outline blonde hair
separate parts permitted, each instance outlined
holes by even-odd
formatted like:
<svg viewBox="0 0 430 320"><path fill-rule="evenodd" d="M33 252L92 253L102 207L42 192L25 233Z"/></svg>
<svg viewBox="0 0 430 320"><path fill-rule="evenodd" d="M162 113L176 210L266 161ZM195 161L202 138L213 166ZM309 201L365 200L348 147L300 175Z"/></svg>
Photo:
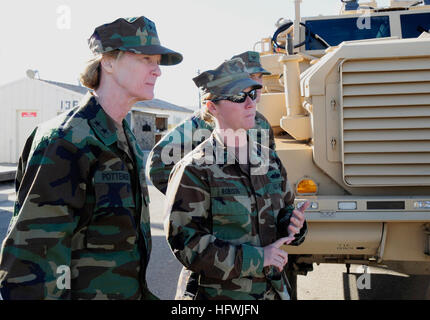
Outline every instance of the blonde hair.
<svg viewBox="0 0 430 320"><path fill-rule="evenodd" d="M201 112L201 118L206 122L212 125L215 125L216 122L215 121L216 118L212 115L207 107L207 102L215 97L212 93L207 93L206 95L202 96L201 101L201 103L203 106L200 112Z"/></svg>
<svg viewBox="0 0 430 320"><path fill-rule="evenodd" d="M99 87L101 74L101 61L103 57L109 57L118 60L122 55L124 51L118 50L115 50L100 54L89 60L84 70L80 75L80 82L85 86L91 89L95 90Z"/></svg>
<svg viewBox="0 0 430 320"><path fill-rule="evenodd" d="M201 118L206 122L210 124L214 124L215 122L215 118L210 112L206 106L204 106L201 110Z"/></svg>

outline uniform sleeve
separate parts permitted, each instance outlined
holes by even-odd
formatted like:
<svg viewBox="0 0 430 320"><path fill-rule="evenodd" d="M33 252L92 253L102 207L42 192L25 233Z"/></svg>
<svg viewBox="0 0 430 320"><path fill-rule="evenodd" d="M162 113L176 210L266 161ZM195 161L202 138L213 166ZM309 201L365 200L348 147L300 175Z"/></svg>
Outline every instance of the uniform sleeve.
<svg viewBox="0 0 430 320"><path fill-rule="evenodd" d="M282 164L279 158L275 155L280 169L283 180L282 185L282 190L284 198L285 207L281 209L278 215L277 221L278 221L277 227L278 231L278 236L279 238L288 236L288 227L292 213L295 208L294 203L295 195L293 189L292 189L287 177L287 173L285 168ZM305 239L307 232L307 223L305 219L304 224L299 233L295 235L295 240L289 245L297 246L301 244Z"/></svg>
<svg viewBox="0 0 430 320"><path fill-rule="evenodd" d="M174 165L180 161L184 156L193 150L204 140L209 137L211 133L210 126L203 120L196 116L185 120L173 129L158 142L154 147L149 156L146 169L147 175L155 187L161 192L166 194L169 177Z"/></svg>
<svg viewBox="0 0 430 320"><path fill-rule="evenodd" d="M69 142L63 139L45 139L40 142L28 159L28 148L34 135L29 138L21 158L16 181L17 195L14 214L10 224L8 233L2 245L0 260L0 290L3 299L70 299L70 290L67 290L67 270L71 262L71 245L72 235L79 219L79 209L83 207L85 200L85 173L88 169L88 162L83 149L79 149Z"/></svg>
<svg viewBox="0 0 430 320"><path fill-rule="evenodd" d="M269 148L272 150L276 150L276 147L274 137L274 133L272 128L269 123L268 126L269 124Z"/></svg>
<svg viewBox="0 0 430 320"><path fill-rule="evenodd" d="M167 164L162 161L161 154L164 144L157 144L150 153L147 161L147 165L146 169L147 175L154 186L161 192L165 194L167 189L168 179L171 171L175 163Z"/></svg>
<svg viewBox="0 0 430 320"><path fill-rule="evenodd" d="M181 162L174 170L171 175L167 194L168 206L165 224L167 239L172 251L181 263L189 269L210 278L224 280L250 276L262 276L264 263L263 248L244 244L236 245L217 238L211 234L212 230L210 208L211 204L210 197L210 189L207 182L207 174L194 166L186 166Z"/></svg>
<svg viewBox="0 0 430 320"><path fill-rule="evenodd" d="M182 159L187 148L189 153L193 147L191 146L192 140L192 130L188 135L185 129L188 129L187 125L191 125L191 122L186 122L179 125L173 129L158 142L151 151L151 152L148 158L146 170L147 175L154 186L162 193L166 194L169 177L174 165Z"/></svg>

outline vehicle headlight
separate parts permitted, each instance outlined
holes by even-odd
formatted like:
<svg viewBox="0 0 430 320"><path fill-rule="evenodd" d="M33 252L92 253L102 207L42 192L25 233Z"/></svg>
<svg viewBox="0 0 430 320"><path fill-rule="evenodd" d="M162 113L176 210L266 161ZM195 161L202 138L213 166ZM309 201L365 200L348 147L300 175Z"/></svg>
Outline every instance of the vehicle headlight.
<svg viewBox="0 0 430 320"><path fill-rule="evenodd" d="M318 202L314 201L310 201L310 207L309 205L308 210L313 209L311 210L315 210L319 208ZM307 201L300 201L298 202L297 203L296 208L299 209L300 209L300 207Z"/></svg>
<svg viewBox="0 0 430 320"><path fill-rule="evenodd" d="M338 202L338 209L341 210L356 210L357 208L357 202L355 201L342 201Z"/></svg>

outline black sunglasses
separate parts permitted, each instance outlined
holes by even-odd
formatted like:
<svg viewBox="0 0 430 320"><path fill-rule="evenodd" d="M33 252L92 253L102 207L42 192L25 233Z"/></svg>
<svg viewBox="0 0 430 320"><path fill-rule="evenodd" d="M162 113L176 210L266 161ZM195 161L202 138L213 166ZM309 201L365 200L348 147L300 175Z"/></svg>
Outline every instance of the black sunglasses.
<svg viewBox="0 0 430 320"><path fill-rule="evenodd" d="M258 90L254 89L248 92L241 92L238 94L231 96L223 96L217 97L211 100L212 102L216 102L222 100L227 100L236 103L243 103L246 99L248 95L252 101L253 100L254 101L257 97L257 91Z"/></svg>

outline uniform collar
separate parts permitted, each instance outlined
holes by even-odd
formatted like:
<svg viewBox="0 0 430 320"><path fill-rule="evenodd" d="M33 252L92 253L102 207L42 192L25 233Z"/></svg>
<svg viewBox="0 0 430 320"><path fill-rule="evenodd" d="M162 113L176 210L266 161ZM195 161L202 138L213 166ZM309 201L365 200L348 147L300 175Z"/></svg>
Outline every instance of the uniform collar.
<svg viewBox="0 0 430 320"><path fill-rule="evenodd" d="M95 132L99 138L105 145L110 146L118 140L115 123L113 119L107 114L97 100L91 93L87 93L85 98L86 112L88 118L88 122L91 127Z"/></svg>
<svg viewBox="0 0 430 320"><path fill-rule="evenodd" d="M91 110L90 115L88 119L89 124L96 133L100 140L107 146L117 143L118 139L117 130L117 126L114 121L105 111L102 106L98 102L94 95L89 94L88 98L87 105L88 110ZM130 141L130 145L129 147L133 153L136 158L137 156L139 164L143 162L143 155L140 149L136 147L137 143L135 138L131 130L129 125L125 119L122 120L122 125L125 134Z"/></svg>

